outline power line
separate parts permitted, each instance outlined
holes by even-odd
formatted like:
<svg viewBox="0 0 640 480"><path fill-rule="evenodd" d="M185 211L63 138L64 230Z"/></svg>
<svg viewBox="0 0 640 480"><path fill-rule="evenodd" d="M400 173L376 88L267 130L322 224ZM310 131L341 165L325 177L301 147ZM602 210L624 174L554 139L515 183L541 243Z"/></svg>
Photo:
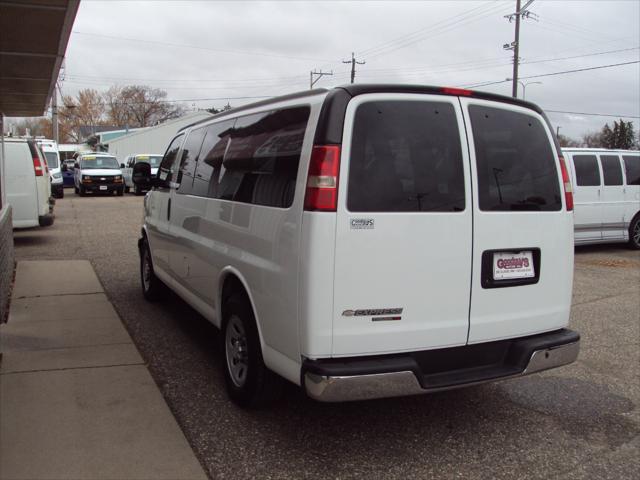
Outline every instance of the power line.
<svg viewBox="0 0 640 480"><path fill-rule="evenodd" d="M627 65L636 64L640 63L640 61L630 61L632 62L627 62L584 68L544 74L526 76L524 77L520 77L520 80L526 79L537 78L559 75L580 72L614 67ZM504 83L512 80L506 80L487 82L478 84L468 85L463 86L466 88L474 88L491 85Z"/></svg>
<svg viewBox="0 0 640 480"><path fill-rule="evenodd" d="M613 114L595 113L579 112L554 110L544 109L545 112L553 113L568 114L580 115L589 116L602 116L607 117L628 118L640 118L640 116L628 115Z"/></svg>
<svg viewBox="0 0 640 480"><path fill-rule="evenodd" d="M413 32L406 34L400 36L367 49L358 52L359 55L369 55L378 54L378 52L389 48L395 47L408 41L413 41L423 35L431 33L443 24L468 16L472 16L473 12L475 11L484 9L493 3L494 4L498 2L494 0L493 1L482 4L464 13L459 13Z"/></svg>

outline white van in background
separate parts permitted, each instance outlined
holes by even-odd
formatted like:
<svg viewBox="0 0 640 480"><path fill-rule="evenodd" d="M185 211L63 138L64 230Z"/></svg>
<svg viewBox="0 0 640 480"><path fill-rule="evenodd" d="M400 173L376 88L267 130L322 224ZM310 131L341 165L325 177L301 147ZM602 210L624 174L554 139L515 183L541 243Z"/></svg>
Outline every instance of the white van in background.
<svg viewBox="0 0 640 480"><path fill-rule="evenodd" d="M46 158L51 184L51 191L54 198L63 198L64 196L63 179L61 161L57 144L54 140L44 139L38 139L36 141L40 147Z"/></svg>
<svg viewBox="0 0 640 480"><path fill-rule="evenodd" d="M4 137L5 151L5 161L6 189L7 201L12 206L13 228L25 228L52 225L54 220L53 211L53 200L51 196L51 186L46 161L40 149L34 140L28 139Z"/></svg>
<svg viewBox="0 0 640 480"><path fill-rule="evenodd" d="M155 179L148 164L135 164L133 181L155 185L144 201L144 223L139 242L142 290L146 299L163 299L166 285L219 328L229 397L244 407L266 402L276 394L281 377L301 386L314 400L339 401L425 393L528 374L574 362L579 352L579 334L568 329L572 290L574 247L569 177L547 120L538 106L508 97L453 88L401 85L357 85L315 90L267 100L220 114L181 130L170 143Z"/></svg>
<svg viewBox="0 0 640 480"><path fill-rule="evenodd" d="M156 176L159 166L163 156L160 154L138 154L136 155L131 155L126 157L125 162L121 166L122 171L125 184L125 192L128 193L132 188L136 195L143 193L143 189L133 183L132 178L132 171L135 164L139 162L148 162L151 166L151 175Z"/></svg>
<svg viewBox="0 0 640 480"><path fill-rule="evenodd" d="M574 215L575 245L598 243L627 242L633 249L640 249L640 151L596 149L592 148L565 148L562 153L570 166L574 196Z"/></svg>

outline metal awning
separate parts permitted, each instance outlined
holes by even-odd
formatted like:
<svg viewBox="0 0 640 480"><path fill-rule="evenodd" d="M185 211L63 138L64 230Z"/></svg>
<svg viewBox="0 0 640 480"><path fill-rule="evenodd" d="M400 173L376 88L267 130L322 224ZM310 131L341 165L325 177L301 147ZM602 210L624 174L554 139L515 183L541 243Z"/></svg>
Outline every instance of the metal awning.
<svg viewBox="0 0 640 480"><path fill-rule="evenodd" d="M80 0L0 0L0 114L7 116L42 116L51 97L65 53Z"/></svg>

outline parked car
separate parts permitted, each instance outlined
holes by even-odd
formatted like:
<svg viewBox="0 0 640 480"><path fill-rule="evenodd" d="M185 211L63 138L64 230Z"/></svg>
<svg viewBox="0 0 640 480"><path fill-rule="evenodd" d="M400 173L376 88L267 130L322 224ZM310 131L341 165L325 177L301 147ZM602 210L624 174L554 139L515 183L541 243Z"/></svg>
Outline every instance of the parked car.
<svg viewBox="0 0 640 480"><path fill-rule="evenodd" d="M574 193L575 209L574 215L575 227L575 245L615 242L628 242L631 248L640 249L640 151L575 148L565 148L562 153L569 163Z"/></svg>
<svg viewBox="0 0 640 480"><path fill-rule="evenodd" d="M161 299L167 286L222 330L226 383L230 397L242 406L259 405L276 396L282 378L301 386L311 398L323 401L342 401L431 392L533 373L573 362L578 355L580 335L568 329L573 280L573 217L569 177L550 125L539 107L513 98L461 89L399 85L351 85L328 90L316 90L272 99L225 112L180 131L170 143L154 180L147 165L134 166L134 182L151 182L155 187L144 199L144 222L139 243L142 291L147 300Z"/></svg>
<svg viewBox="0 0 640 480"><path fill-rule="evenodd" d="M138 162L148 162L151 166L151 175L155 176L162 158L162 154L139 154L137 155L131 155L126 157L125 162L121 166L125 183L125 190L128 194L131 189L133 189L136 195L143 193L144 190L139 186L135 185L132 180L132 174L133 166Z"/></svg>
<svg viewBox="0 0 640 480"><path fill-rule="evenodd" d="M111 155L99 153L83 153L78 156L77 161L74 165L74 172L75 192L83 197L88 193L116 193L122 197L124 190L123 176L116 158Z"/></svg>
<svg viewBox="0 0 640 480"><path fill-rule="evenodd" d="M53 225L54 220L53 209L54 201L51 196L51 186L47 166L44 155L34 140L17 138L4 137L5 157L5 183L7 201L12 207L13 228L24 228Z"/></svg>
<svg viewBox="0 0 640 480"><path fill-rule="evenodd" d="M59 154L57 144L54 140L40 139L36 141L42 150L46 158L51 184L51 190L54 198L64 198L64 193L63 176L61 163Z"/></svg>

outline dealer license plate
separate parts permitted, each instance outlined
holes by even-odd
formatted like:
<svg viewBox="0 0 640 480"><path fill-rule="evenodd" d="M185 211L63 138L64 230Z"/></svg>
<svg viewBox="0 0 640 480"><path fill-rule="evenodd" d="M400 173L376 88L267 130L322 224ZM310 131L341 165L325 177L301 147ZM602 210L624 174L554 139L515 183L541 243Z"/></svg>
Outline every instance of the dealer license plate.
<svg viewBox="0 0 640 480"><path fill-rule="evenodd" d="M99 186L99 189L102 191L107 190L107 186Z"/></svg>
<svg viewBox="0 0 640 480"><path fill-rule="evenodd" d="M526 278L531 278L535 276L533 261L533 256L531 251L522 251L517 253L501 252L493 253L493 280L500 280L517 279Z"/></svg>

